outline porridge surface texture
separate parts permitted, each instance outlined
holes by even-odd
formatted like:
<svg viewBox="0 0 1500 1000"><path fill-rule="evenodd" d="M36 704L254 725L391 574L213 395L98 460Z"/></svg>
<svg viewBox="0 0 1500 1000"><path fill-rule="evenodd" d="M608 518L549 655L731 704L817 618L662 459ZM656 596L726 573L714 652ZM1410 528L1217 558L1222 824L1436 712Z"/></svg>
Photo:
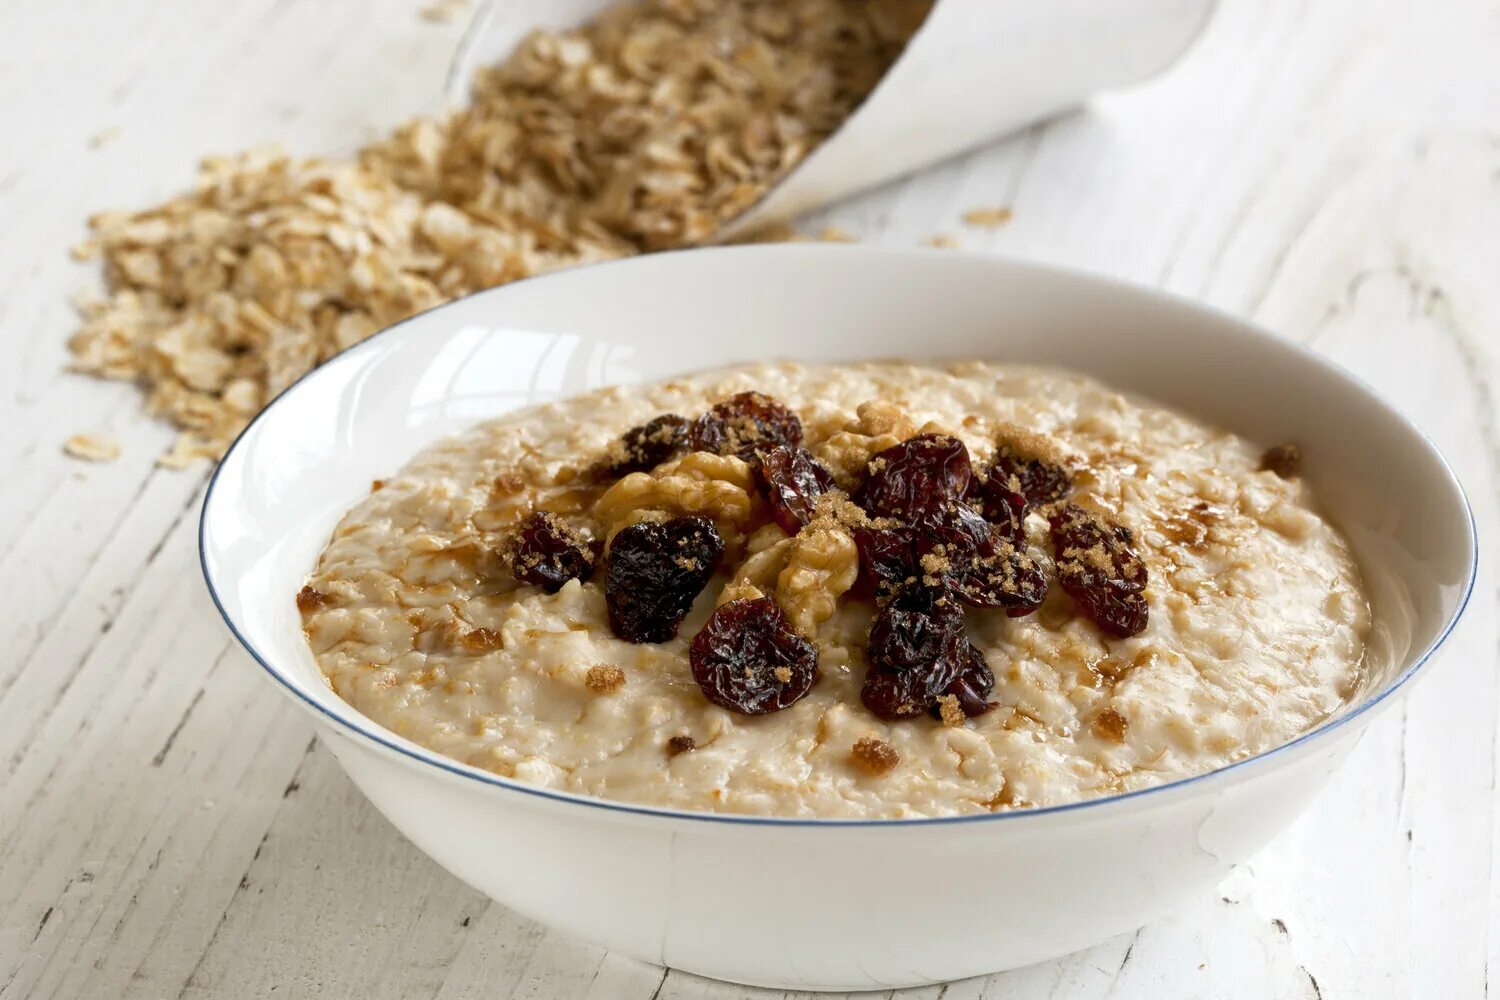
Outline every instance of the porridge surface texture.
<svg viewBox="0 0 1500 1000"><path fill-rule="evenodd" d="M594 393L503 417L425 450L345 515L298 599L307 636L325 678L340 697L384 727L460 761L538 786L683 809L804 817L906 817L955 815L1056 804L1137 789L1206 771L1280 745L1337 711L1358 685L1370 612L1344 539L1317 514L1303 483L1259 468L1262 447L1085 378L1056 370L967 362L940 368L885 363L842 366L761 365ZM1054 583L1038 612L1016 619L999 610L968 611L968 632L995 674L994 710L970 719L880 721L860 703L872 602L850 593L839 544L806 544L801 567L775 555L786 548L742 462L698 453L680 457L672 470L609 486L588 471L622 433L667 412L691 417L746 389L774 396L802 416L806 446L846 483L874 452L921 430L955 434L981 463L1018 427L1052 441L1076 469L1074 501L1129 526L1149 573L1147 628L1126 640L1102 634ZM729 551L673 640L633 645L610 634L601 572L552 593L515 583L501 554L517 523L537 508L590 523L602 539L657 508L713 516ZM781 712L752 718L711 705L692 678L687 648L717 603L747 588L772 593L819 649L819 676L808 695ZM1046 521L1032 513L1026 526L1032 553L1051 570Z"/></svg>

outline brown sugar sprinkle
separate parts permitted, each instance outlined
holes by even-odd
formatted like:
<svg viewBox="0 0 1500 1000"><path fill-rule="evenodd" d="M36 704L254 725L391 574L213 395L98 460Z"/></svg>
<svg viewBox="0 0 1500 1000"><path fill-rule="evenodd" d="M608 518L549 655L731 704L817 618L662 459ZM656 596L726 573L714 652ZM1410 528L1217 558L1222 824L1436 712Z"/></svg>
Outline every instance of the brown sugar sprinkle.
<svg viewBox="0 0 1500 1000"><path fill-rule="evenodd" d="M967 715L963 710L956 695L944 694L937 699L937 705L941 721L945 726L954 727L963 727L967 720Z"/></svg>
<svg viewBox="0 0 1500 1000"><path fill-rule="evenodd" d="M674 757L682 753L693 751L697 748L696 740L690 735L678 735L670 738L665 745L666 754L670 757Z"/></svg>
<svg viewBox="0 0 1500 1000"><path fill-rule="evenodd" d="M1009 454L1018 458L1038 460L1067 469L1072 463L1071 457L1054 438L1007 421L998 424L995 431L997 447L1002 454Z"/></svg>
<svg viewBox="0 0 1500 1000"><path fill-rule="evenodd" d="M1211 528L1223 520L1225 512L1203 501L1197 501L1190 509L1162 518L1156 526L1169 541L1194 549L1202 547L1209 539Z"/></svg>
<svg viewBox="0 0 1500 1000"><path fill-rule="evenodd" d="M1113 708L1106 708L1095 717L1091 726L1094 736L1117 743L1123 742L1128 728L1128 721L1126 717Z"/></svg>
<svg viewBox="0 0 1500 1000"><path fill-rule="evenodd" d="M386 483L386 480L380 479L374 479L371 484L371 492L377 492L385 487Z"/></svg>
<svg viewBox="0 0 1500 1000"><path fill-rule="evenodd" d="M617 690L625 684L626 676L623 670L617 666L604 664L597 664L589 668L585 680L585 684L588 689L596 693L609 693Z"/></svg>
<svg viewBox="0 0 1500 1000"><path fill-rule="evenodd" d="M823 531L841 529L846 531L851 529L876 525L865 511L852 501L844 490L834 489L823 493L815 502L813 516L803 530L812 533Z"/></svg>
<svg viewBox="0 0 1500 1000"><path fill-rule="evenodd" d="M887 742L875 737L862 737L853 744L850 755L852 761L870 775L879 776L886 774L896 767L900 761L900 754Z"/></svg>
<svg viewBox="0 0 1500 1000"><path fill-rule="evenodd" d="M1302 458L1300 448L1294 444L1281 444L1270 448L1262 455L1259 468L1263 471L1270 471L1283 480L1292 480L1300 475Z"/></svg>
<svg viewBox="0 0 1500 1000"><path fill-rule="evenodd" d="M486 628L474 628L463 634L461 641L465 649L471 653L480 654L503 648L503 637L500 632Z"/></svg>
<svg viewBox="0 0 1500 1000"><path fill-rule="evenodd" d="M333 606L336 601L332 596L317 590L309 585L302 588L296 595L296 604L301 613L306 614L314 611Z"/></svg>

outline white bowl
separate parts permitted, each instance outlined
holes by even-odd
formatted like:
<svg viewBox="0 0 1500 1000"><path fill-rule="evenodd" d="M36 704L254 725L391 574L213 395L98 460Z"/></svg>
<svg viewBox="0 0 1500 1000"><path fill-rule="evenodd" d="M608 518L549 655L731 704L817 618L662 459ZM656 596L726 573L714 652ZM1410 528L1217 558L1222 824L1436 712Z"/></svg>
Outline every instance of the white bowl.
<svg viewBox="0 0 1500 1000"><path fill-rule="evenodd" d="M744 983L799 989L889 988L978 975L1051 958L1139 926L1213 886L1291 821L1342 762L1365 726L1426 665L1459 616L1473 583L1477 555L1471 514L1450 469L1418 430L1338 367L1236 319L1160 294L1034 265L955 252L789 245L689 251L585 267L509 285L426 312L347 351L295 384L254 421L222 462L205 498L200 545L207 584L232 631L272 680L304 708L351 779L406 836L456 876L521 913L638 959ZM850 360L896 356L923 359L981 358L1070 366L1267 444L1293 439L1304 447L1306 474L1326 510L1351 540L1372 593L1378 635L1370 659L1375 680L1346 712L1282 748L1209 774L1117 797L1035 811L916 821L786 821L645 808L535 788L449 760L385 730L340 701L323 681L303 638L292 598L343 511L426 444L508 410L593 389L752 359Z"/></svg>

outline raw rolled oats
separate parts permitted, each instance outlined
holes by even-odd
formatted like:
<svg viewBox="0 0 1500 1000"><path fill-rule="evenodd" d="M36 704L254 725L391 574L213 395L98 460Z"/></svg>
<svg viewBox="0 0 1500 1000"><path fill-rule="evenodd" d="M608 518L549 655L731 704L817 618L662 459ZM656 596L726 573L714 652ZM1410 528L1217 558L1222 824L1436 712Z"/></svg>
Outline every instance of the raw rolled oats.
<svg viewBox="0 0 1500 1000"><path fill-rule="evenodd" d="M67 454L80 459L97 462L109 462L118 459L122 453L119 442L108 435L88 433L79 433L71 436L64 441L63 449Z"/></svg>
<svg viewBox="0 0 1500 1000"><path fill-rule="evenodd" d="M841 123L873 87L925 15L931 0L626 0L575 31L533 33L504 62L477 74L472 105L447 118L411 120L349 161L328 161L263 150L204 160L196 189L143 212L98 214L75 256L102 258L107 296L82 308L82 325L70 342L73 370L142 384L149 412L171 420L182 433L161 462L174 467L220 456L250 417L296 378L342 349L411 314L463 294L561 267L698 242L745 209Z"/></svg>

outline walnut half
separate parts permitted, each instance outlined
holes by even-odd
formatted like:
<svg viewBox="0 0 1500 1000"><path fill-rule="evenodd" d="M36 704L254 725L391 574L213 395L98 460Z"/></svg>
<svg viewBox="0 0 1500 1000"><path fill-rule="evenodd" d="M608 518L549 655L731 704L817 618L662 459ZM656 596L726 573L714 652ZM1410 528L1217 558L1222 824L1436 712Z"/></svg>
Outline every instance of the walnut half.
<svg viewBox="0 0 1500 1000"><path fill-rule="evenodd" d="M764 504L757 492L752 472L748 464L734 456L722 456L706 452L694 452L665 464L650 472L636 472L625 476L608 489L595 505L594 512L604 526L607 539L628 525L656 516L701 515L711 518L730 551L738 550L750 530L765 517Z"/></svg>

